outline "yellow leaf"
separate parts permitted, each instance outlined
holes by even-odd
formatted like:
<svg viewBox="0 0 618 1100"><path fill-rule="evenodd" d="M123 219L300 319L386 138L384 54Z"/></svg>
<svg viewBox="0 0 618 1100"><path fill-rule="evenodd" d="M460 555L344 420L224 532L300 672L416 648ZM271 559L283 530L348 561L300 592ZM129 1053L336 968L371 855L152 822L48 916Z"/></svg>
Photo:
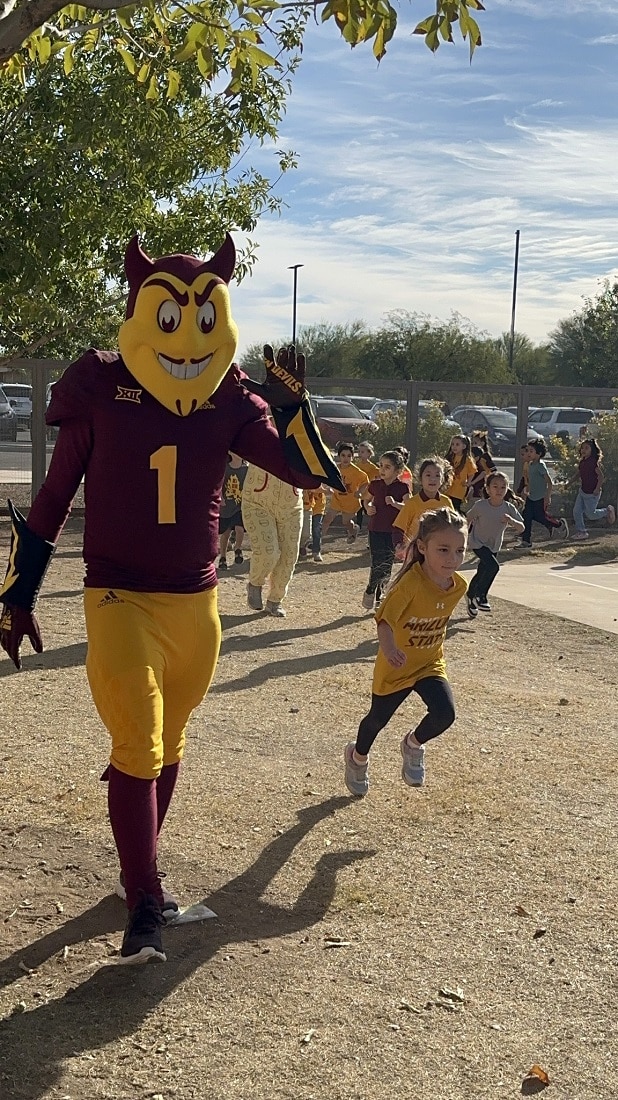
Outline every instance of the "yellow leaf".
<svg viewBox="0 0 618 1100"><path fill-rule="evenodd" d="M137 83L145 83L149 74L150 66L148 62L141 67L137 76Z"/></svg>
<svg viewBox="0 0 618 1100"><path fill-rule="evenodd" d="M68 76L74 67L75 62L74 59L74 46L72 43L65 51L63 57L63 65L64 73Z"/></svg>
<svg viewBox="0 0 618 1100"><path fill-rule="evenodd" d="M118 46L118 51L124 62L127 69L131 75L135 74L137 67L135 60L129 51Z"/></svg>
<svg viewBox="0 0 618 1100"><path fill-rule="evenodd" d="M172 99L177 96L180 85L180 76L178 72L170 68L167 75L168 77L168 83L166 95L168 99Z"/></svg>
<svg viewBox="0 0 618 1100"><path fill-rule="evenodd" d="M545 1086L550 1085L550 1078L544 1069L539 1064L533 1064L523 1080L527 1081L531 1080L537 1080Z"/></svg>
<svg viewBox="0 0 618 1100"><path fill-rule="evenodd" d="M157 77L153 76L150 81L149 87L145 97L147 101L156 101L159 97L159 93L156 78Z"/></svg>

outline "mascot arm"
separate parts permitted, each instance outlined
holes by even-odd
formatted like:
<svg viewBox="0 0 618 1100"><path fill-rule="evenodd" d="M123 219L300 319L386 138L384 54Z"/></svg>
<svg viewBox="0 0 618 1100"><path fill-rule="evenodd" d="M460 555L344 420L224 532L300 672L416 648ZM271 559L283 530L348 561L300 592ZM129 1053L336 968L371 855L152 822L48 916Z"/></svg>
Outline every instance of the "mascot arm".
<svg viewBox="0 0 618 1100"><path fill-rule="evenodd" d="M301 467L288 460L288 454L277 431L273 425L266 410L252 398L247 398L251 403L252 418L244 423L233 440L230 449L252 464L286 482L300 488L317 488L325 478L307 472L306 464Z"/></svg>
<svg viewBox="0 0 618 1100"><path fill-rule="evenodd" d="M297 355L294 345L281 348L275 356L271 345L264 345L264 359L266 370L266 381L262 384L247 380L244 385L251 392L261 397L269 404L286 460L290 467L299 474L309 475L336 490L346 491L338 469L329 452L322 441L304 383L306 364L305 357L301 354ZM304 481L297 481L303 487L317 487L314 479L310 485Z"/></svg>
<svg viewBox="0 0 618 1100"><path fill-rule="evenodd" d="M27 635L35 652L42 652L43 646L39 626L34 611L38 594L55 547L55 542L70 511L71 504L85 470L85 455L89 452L90 431L86 424L74 421L62 427L58 437L48 475L31 508L27 523L25 518L9 499L11 534L9 562L4 582L0 588L0 601L4 606L0 615L0 646L7 652L17 669L21 668L21 643Z"/></svg>

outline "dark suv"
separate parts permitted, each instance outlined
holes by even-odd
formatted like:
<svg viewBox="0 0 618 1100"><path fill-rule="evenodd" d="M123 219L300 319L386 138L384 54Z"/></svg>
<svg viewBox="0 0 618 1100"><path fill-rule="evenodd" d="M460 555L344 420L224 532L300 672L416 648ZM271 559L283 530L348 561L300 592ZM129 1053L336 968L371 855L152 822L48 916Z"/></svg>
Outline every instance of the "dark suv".
<svg viewBox="0 0 618 1100"><path fill-rule="evenodd" d="M499 457L514 457L516 449L516 439L517 417L506 410L485 406L460 406L452 410L451 417L460 424L463 433L469 436L478 431L487 433L488 443L493 454ZM542 437L536 432L529 428L527 434L528 441Z"/></svg>

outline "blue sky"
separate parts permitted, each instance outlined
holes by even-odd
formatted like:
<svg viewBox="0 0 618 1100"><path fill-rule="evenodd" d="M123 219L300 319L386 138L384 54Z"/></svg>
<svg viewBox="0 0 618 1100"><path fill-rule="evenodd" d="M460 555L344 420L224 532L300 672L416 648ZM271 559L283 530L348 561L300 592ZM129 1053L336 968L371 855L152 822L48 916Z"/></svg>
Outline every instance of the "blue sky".
<svg viewBox="0 0 618 1100"><path fill-rule="evenodd" d="M405 309L445 320L455 311L494 336L510 328L515 230L521 230L516 329L540 344L555 325L597 294L604 278L618 275L618 3L614 0L486 0L487 11L479 16L484 42L469 65L467 45L443 46L433 57L411 28L433 9L432 0L415 0L401 8L398 31L379 67L367 46L350 51L331 24L310 30L277 147L297 150L300 166L283 179L277 191L287 204L281 216L265 216L252 236L260 245L255 273L232 291L234 315L240 329L240 352L251 343L290 337L292 316L292 272L286 268L299 262L297 325L363 320L376 327L389 309ZM272 150L253 148L245 160L273 174Z"/></svg>

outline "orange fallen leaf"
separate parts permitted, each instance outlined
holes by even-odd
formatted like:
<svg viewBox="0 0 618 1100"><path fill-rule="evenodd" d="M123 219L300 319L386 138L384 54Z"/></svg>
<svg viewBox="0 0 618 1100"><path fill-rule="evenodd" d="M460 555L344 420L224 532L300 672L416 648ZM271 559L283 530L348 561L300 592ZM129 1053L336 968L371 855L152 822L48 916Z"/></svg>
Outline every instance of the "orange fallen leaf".
<svg viewBox="0 0 618 1100"><path fill-rule="evenodd" d="M528 1072L524 1080L536 1079L544 1085L550 1085L550 1078L544 1069L539 1064L533 1064L533 1065Z"/></svg>

